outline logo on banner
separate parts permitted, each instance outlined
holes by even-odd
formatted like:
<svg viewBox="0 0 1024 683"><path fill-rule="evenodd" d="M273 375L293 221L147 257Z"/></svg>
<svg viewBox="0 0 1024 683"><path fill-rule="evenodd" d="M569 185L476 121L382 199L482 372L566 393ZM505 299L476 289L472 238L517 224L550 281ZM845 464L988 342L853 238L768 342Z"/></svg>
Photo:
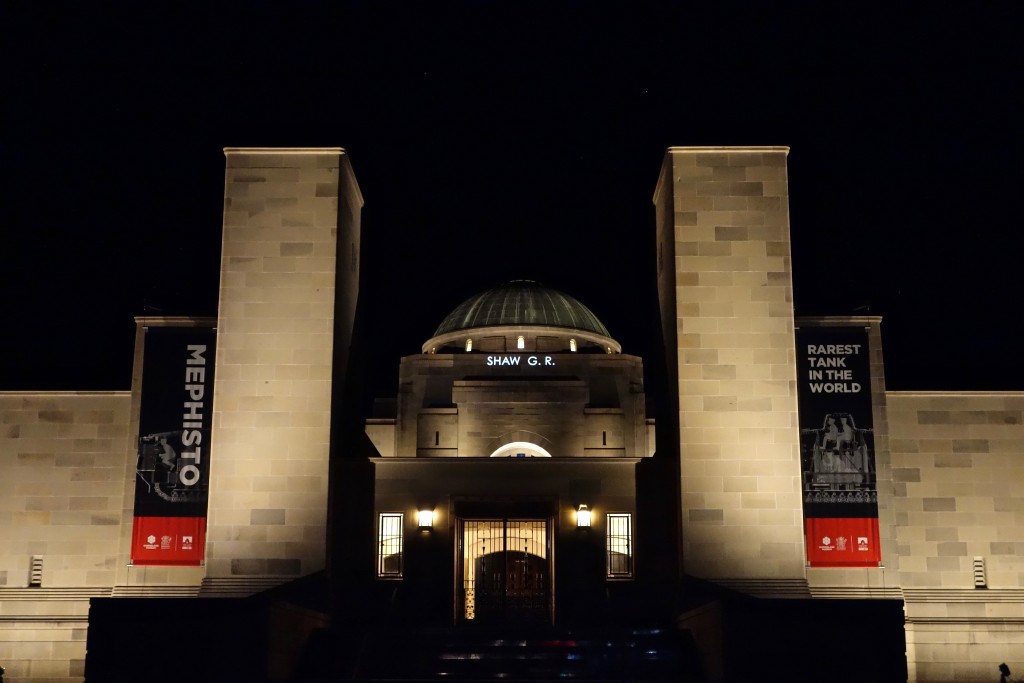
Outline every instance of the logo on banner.
<svg viewBox="0 0 1024 683"><path fill-rule="evenodd" d="M857 551L865 552L869 550L868 543L868 537L862 536L857 536Z"/></svg>
<svg viewBox="0 0 1024 683"><path fill-rule="evenodd" d="M148 550L154 550L158 548L156 543L157 539L155 535L149 534L146 539L146 543L142 546Z"/></svg>
<svg viewBox="0 0 1024 683"><path fill-rule="evenodd" d="M832 539L828 536L824 536L821 540L821 545L819 546L820 550L829 551L833 550L831 543L832 543Z"/></svg>
<svg viewBox="0 0 1024 683"><path fill-rule="evenodd" d="M193 538L190 534L182 537L182 550L191 550L193 545Z"/></svg>
<svg viewBox="0 0 1024 683"><path fill-rule="evenodd" d="M840 551L846 551L847 539L846 537L840 537L836 539L837 543L837 549Z"/></svg>

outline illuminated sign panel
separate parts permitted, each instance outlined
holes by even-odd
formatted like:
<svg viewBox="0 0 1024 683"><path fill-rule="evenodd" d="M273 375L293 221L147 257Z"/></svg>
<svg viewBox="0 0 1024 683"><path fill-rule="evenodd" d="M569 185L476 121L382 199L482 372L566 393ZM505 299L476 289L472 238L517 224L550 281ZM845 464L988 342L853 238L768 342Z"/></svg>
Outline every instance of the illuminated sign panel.
<svg viewBox="0 0 1024 683"><path fill-rule="evenodd" d="M512 355L487 355L484 363L488 366L513 366L542 367L548 367L556 365L552 356L548 355L543 356L537 355L532 355L526 356L512 354Z"/></svg>

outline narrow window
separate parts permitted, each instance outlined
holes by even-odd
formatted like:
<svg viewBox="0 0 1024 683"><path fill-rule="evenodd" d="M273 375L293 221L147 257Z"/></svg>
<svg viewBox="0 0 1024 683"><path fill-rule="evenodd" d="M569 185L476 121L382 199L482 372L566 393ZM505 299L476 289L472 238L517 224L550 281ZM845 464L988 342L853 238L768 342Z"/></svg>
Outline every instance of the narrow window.
<svg viewBox="0 0 1024 683"><path fill-rule="evenodd" d="M607 573L609 578L629 578L633 577L631 513L608 513L607 518Z"/></svg>
<svg viewBox="0 0 1024 683"><path fill-rule="evenodd" d="M439 431L435 431L435 446L439 446Z"/></svg>
<svg viewBox="0 0 1024 683"><path fill-rule="evenodd" d="M577 343L575 339L570 339L569 342L569 349L572 353L577 351Z"/></svg>
<svg viewBox="0 0 1024 683"><path fill-rule="evenodd" d="M517 337L517 350L521 350L525 349L525 337L521 335Z"/></svg>
<svg viewBox="0 0 1024 683"><path fill-rule="evenodd" d="M403 513L380 513L378 519L377 577L386 578L401 578L403 569Z"/></svg>
<svg viewBox="0 0 1024 683"><path fill-rule="evenodd" d="M466 340L465 346L465 350L466 352L470 352L472 351L473 343L471 337Z"/></svg>
<svg viewBox="0 0 1024 683"><path fill-rule="evenodd" d="M602 431L602 446L607 446L607 433L606 431Z"/></svg>

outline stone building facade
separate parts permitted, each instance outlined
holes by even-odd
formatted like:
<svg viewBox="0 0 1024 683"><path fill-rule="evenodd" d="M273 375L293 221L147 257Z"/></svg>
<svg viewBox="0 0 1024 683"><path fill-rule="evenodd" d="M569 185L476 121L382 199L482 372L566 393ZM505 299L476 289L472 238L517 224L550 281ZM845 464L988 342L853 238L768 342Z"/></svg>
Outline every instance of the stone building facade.
<svg viewBox="0 0 1024 683"><path fill-rule="evenodd" d="M1024 666L1024 393L919 393L886 391L880 319L860 317L796 319L792 303L786 148L669 148L655 194L658 287L672 406L655 433L644 404L642 360L624 353L610 334L569 296L573 317L539 321L525 316L544 309L536 295L510 319L474 317L469 308L453 311L419 354L402 359L395 414L368 419L373 516L363 552L377 581L442 581L423 604L450 622L477 618L475 594L467 598L465 579L492 553L483 551L461 564L454 549L495 536L490 522L533 521L522 571L542 572L562 592L540 591L540 612L549 620L586 602L583 588L623 590L648 567L680 563L683 574L740 593L778 601L902 600L910 681L991 680L997 663ZM0 659L10 680L82 681L90 598L245 596L319 572L344 550L331 542L330 493L345 489L330 464L346 455L338 413L348 376L358 290L361 193L343 149L227 149L220 305L217 320L139 318L133 386L122 392L1 392L0 401ZM217 347L205 561L201 566L140 565L131 561L146 331L166 327L216 327ZM879 561L858 566L825 566L808 560L808 473L803 472L797 334L820 329L856 331L866 337ZM664 559L643 543L637 469L656 460L670 473L675 503L668 508L679 531ZM610 544L609 514L631 516L639 540L625 565ZM380 551L382 524L398 522L401 561ZM548 292L520 282L466 301L510 301L513 292ZM584 510L592 521L589 537L577 534Z"/></svg>

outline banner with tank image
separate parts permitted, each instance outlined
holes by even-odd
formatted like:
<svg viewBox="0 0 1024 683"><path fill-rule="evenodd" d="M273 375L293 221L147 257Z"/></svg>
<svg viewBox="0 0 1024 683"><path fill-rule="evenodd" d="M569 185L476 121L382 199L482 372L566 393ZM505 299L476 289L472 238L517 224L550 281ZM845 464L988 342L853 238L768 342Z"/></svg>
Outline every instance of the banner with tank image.
<svg viewBox="0 0 1024 683"><path fill-rule="evenodd" d="M862 326L806 326L796 329L802 491L807 558L814 567L854 567L877 566L881 559L878 525L877 482L871 390L869 342L867 332Z"/></svg>
<svg viewBox="0 0 1024 683"><path fill-rule="evenodd" d="M211 327L146 327L141 393L131 558L133 565L170 565L199 566L204 557L207 510L214 358L216 331Z"/></svg>

